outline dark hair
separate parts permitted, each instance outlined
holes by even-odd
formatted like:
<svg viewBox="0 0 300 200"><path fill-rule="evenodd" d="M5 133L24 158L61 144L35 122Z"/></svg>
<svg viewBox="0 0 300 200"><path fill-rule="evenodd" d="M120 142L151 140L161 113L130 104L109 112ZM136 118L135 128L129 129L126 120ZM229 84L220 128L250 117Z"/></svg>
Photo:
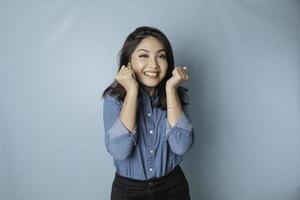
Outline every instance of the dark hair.
<svg viewBox="0 0 300 200"><path fill-rule="evenodd" d="M157 104L153 105L166 110L166 97L165 86L168 79L172 77L172 72L174 69L174 58L172 48L170 43L166 36L159 29L152 27L146 26L142 26L137 28L131 33L127 37L124 43L122 48L119 53L119 66L118 71L121 69L122 65L127 65L130 60L131 60L131 56L135 49L143 39L150 36L154 37L160 41L165 49L168 66L166 75L162 81L161 81L157 87L157 93L159 97ZM123 101L126 95L126 91L124 87L115 80L104 91L102 95L102 99L106 95L111 95L116 97L119 101ZM178 95L182 106L188 103L185 98L187 97L186 93L188 90L187 88L180 86L177 89Z"/></svg>

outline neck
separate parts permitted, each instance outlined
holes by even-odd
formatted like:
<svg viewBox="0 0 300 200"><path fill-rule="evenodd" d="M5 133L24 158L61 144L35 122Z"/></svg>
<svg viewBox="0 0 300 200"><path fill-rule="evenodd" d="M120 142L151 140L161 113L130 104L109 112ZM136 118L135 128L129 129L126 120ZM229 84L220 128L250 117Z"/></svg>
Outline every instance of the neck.
<svg viewBox="0 0 300 200"><path fill-rule="evenodd" d="M156 88L154 87L148 87L144 86L143 88L147 91L148 95L151 97L155 94L156 90Z"/></svg>

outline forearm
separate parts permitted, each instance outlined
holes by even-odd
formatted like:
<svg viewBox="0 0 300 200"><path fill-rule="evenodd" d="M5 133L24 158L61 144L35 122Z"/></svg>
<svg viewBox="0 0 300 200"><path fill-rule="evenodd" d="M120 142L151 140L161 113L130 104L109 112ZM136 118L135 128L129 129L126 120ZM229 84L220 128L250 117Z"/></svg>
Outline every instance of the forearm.
<svg viewBox="0 0 300 200"><path fill-rule="evenodd" d="M171 127L174 127L177 121L180 116L181 112L182 114L182 109L181 105L177 92L175 88L166 88L167 107L167 118L169 123Z"/></svg>
<svg viewBox="0 0 300 200"><path fill-rule="evenodd" d="M127 129L132 132L134 129L136 125L136 118L137 102L138 90L133 90L129 92L127 92L120 114L120 119Z"/></svg>

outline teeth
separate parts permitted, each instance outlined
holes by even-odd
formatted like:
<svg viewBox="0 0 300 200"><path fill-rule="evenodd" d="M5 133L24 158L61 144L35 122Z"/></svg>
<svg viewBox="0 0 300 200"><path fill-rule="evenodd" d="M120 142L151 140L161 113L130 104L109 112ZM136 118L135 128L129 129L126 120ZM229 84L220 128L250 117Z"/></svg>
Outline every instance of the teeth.
<svg viewBox="0 0 300 200"><path fill-rule="evenodd" d="M146 76L155 77L159 74L156 72L146 72L144 73Z"/></svg>

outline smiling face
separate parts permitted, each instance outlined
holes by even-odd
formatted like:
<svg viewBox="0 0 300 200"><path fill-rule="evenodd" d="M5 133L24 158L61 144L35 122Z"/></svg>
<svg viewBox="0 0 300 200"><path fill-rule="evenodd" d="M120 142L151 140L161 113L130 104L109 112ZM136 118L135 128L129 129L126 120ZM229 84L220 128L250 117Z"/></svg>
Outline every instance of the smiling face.
<svg viewBox="0 0 300 200"><path fill-rule="evenodd" d="M166 54L164 47L160 41L154 37L150 36L143 39L135 49L132 54L130 63L133 70L136 76L137 81L147 90L150 95L154 94L155 87L158 86L165 76L166 75L168 66Z"/></svg>

